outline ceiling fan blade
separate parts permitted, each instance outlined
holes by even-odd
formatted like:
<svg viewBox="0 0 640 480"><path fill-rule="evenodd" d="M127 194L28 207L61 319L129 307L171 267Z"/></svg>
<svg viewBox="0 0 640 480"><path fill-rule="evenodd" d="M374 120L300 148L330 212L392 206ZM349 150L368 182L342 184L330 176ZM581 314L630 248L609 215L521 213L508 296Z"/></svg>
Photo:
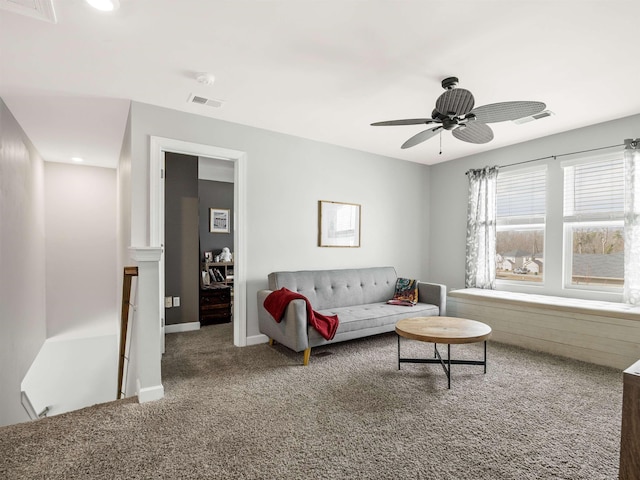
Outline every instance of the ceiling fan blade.
<svg viewBox="0 0 640 480"><path fill-rule="evenodd" d="M439 126L434 128L423 131L415 135L406 141L401 147L403 149L409 148L423 142L436 135L443 127Z"/></svg>
<svg viewBox="0 0 640 480"><path fill-rule="evenodd" d="M487 125L478 121L474 121L465 124L458 127L452 131L453 136L460 140L470 143L479 144L487 143L493 139L494 135L492 129Z"/></svg>
<svg viewBox="0 0 640 480"><path fill-rule="evenodd" d="M436 110L442 114L456 116L467 114L473 109L475 101L473 96L470 91L460 88L455 88L446 91L436 100Z"/></svg>
<svg viewBox="0 0 640 480"><path fill-rule="evenodd" d="M513 120L532 115L543 111L546 107L545 103L533 101L512 101L510 102L503 102L485 105L473 109L470 113L474 114L477 120L483 123L494 123Z"/></svg>
<svg viewBox="0 0 640 480"><path fill-rule="evenodd" d="M386 126L407 125L425 124L434 123L439 123L432 119L422 118L412 119L396 120L377 122L371 124L371 126Z"/></svg>

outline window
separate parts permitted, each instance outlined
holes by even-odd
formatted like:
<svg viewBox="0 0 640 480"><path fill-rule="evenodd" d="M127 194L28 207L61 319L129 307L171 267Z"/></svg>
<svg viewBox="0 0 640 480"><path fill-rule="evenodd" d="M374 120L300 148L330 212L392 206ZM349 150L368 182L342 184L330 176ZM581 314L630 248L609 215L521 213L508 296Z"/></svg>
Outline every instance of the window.
<svg viewBox="0 0 640 480"><path fill-rule="evenodd" d="M597 157L577 163L563 164L564 174L564 250L565 254L564 275L564 287L599 290L620 289L624 281L624 243L623 226L624 204L624 166L622 154Z"/></svg>
<svg viewBox="0 0 640 480"><path fill-rule="evenodd" d="M496 279L504 281L529 282L542 283L544 276L544 250L546 199L546 168L536 168L519 171L515 173L502 172L498 175L497 192Z"/></svg>

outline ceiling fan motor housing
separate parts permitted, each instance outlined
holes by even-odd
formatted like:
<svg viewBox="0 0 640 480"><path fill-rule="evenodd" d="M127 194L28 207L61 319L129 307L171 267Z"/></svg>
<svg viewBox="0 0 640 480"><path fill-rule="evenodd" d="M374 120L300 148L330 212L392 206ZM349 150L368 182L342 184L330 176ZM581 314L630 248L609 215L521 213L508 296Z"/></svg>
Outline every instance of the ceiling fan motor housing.
<svg viewBox="0 0 640 480"><path fill-rule="evenodd" d="M450 90L456 87L459 81L460 80L456 77L448 77L444 79L443 79L441 83L443 89Z"/></svg>
<svg viewBox="0 0 640 480"><path fill-rule="evenodd" d="M446 130L453 130L459 124L458 119L454 117L454 118L445 117L442 121L442 127Z"/></svg>

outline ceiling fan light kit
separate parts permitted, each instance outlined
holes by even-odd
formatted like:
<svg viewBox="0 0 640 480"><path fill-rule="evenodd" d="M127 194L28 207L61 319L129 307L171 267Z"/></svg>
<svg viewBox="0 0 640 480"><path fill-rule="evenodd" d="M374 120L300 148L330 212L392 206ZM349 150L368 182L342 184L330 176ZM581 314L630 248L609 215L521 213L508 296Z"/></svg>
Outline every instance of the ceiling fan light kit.
<svg viewBox="0 0 640 480"><path fill-rule="evenodd" d="M403 149L410 148L431 138L443 130L451 131L453 136L458 139L469 143L482 144L490 142L494 137L493 130L486 124L508 121L515 121L527 117L534 117L545 109L546 105L542 102L530 101L516 101L495 103L474 108L475 100L472 93L465 89L457 88L458 78L454 77L443 78L441 85L446 91L438 97L431 118L424 118L384 121L370 124L374 126L389 126L431 124L438 125L421 132L408 139L401 147Z"/></svg>

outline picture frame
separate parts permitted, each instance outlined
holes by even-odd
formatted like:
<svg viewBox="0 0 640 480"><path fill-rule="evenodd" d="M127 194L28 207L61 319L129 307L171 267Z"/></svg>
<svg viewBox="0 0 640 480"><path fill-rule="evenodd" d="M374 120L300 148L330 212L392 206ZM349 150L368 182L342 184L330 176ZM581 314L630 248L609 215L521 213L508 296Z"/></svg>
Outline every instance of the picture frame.
<svg viewBox="0 0 640 480"><path fill-rule="evenodd" d="M214 261L213 252L211 251L205 251L204 254L204 258L205 262L212 262Z"/></svg>
<svg viewBox="0 0 640 480"><path fill-rule="evenodd" d="M361 205L349 203L320 200L318 203L318 247L336 247L359 248L361 244Z"/></svg>
<svg viewBox="0 0 640 480"><path fill-rule="evenodd" d="M228 209L210 208L210 233L230 233L230 210Z"/></svg>

